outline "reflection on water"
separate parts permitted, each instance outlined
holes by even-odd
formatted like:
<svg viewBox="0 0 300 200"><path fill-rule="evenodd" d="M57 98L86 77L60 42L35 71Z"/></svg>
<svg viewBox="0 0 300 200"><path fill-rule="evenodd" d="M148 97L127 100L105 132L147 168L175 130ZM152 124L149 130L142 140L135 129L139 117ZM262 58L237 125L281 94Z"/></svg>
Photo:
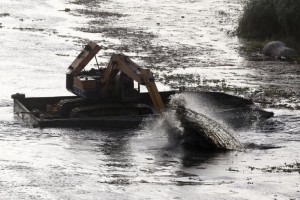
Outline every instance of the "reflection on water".
<svg viewBox="0 0 300 200"><path fill-rule="evenodd" d="M1 122L0 145L4 148L0 151L1 185L1 194L17 200L22 197L33 199L40 197L47 199L70 198L78 199L84 196L92 199L103 193L104 197L126 199L134 194L139 200L150 196L154 199L161 199L161 193L167 197L177 197L184 198L188 195L195 200L202 191L207 195L208 199L217 197L225 194L238 199L246 194L241 189L251 181L251 187L245 190L251 195L254 190L261 196L265 196L266 192L272 195L274 190L269 188L278 187L283 194L295 195L296 187L298 187L298 174L294 172L285 177L283 173L272 174L257 170L270 166L279 166L285 163L294 163L300 157L298 152L299 132L300 118L298 112L278 111L276 117L262 127L242 132L238 132L239 138L243 143L252 143L249 148L242 151L214 152L189 151L182 148L179 143L170 143L169 137L164 128L157 125L141 127L140 129L123 131L111 131L76 129L34 129L23 125L21 121L14 118L10 118L12 107L1 107ZM236 190L235 195L227 191ZM280 181L276 180L277 175L281 177ZM255 167L255 171L250 167Z"/></svg>

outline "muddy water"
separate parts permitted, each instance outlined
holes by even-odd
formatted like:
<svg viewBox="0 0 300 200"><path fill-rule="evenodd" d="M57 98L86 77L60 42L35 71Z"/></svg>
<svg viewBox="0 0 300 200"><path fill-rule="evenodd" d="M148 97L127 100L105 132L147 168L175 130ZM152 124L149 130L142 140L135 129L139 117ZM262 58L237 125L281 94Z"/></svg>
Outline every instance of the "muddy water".
<svg viewBox="0 0 300 200"><path fill-rule="evenodd" d="M300 113L299 108L299 65L292 63L262 60L259 50L250 54L244 51L245 41L241 41L233 35L238 16L242 8L241 1L213 0L190 1L184 0L145 1L97 0L82 1L36 0L2 0L0 4L0 71L1 96L0 103L0 199L206 199L300 199L299 172ZM69 95L65 88L65 71L82 47L89 39L94 40L103 46L99 59L102 64L106 63L112 52L120 52L130 55L135 61L151 68L156 74L160 89L164 91L166 84L175 88L181 86L220 89L231 91L240 91L240 95L262 101L267 101L266 107L275 113L275 117L262 125L235 131L235 135L247 148L242 151L233 151L225 153L192 152L184 150L176 143L172 142L161 121L154 124L146 123L134 130L112 131L73 129L37 129L26 126L13 115L10 95L17 92L26 93L27 96L46 96ZM70 12L62 11L66 8L71 8Z"/></svg>

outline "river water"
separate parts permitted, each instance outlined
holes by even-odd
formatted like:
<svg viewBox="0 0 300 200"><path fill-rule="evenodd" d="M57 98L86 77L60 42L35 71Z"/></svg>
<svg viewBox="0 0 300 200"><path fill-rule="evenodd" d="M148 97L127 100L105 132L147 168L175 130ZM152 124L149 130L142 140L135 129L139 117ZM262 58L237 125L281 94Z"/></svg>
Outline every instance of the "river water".
<svg viewBox="0 0 300 200"><path fill-rule="evenodd" d="M188 0L140 0L123 1L119 0L21 0L1 0L0 5L0 82L1 86L0 111L0 199L250 199L300 199L299 153L300 131L299 89L300 68L299 64L261 59L260 50L250 54L243 50L248 42L237 38L234 33L242 7L242 0L200 0L196 1ZM234 136L247 147L245 150L216 153L183 150L177 143L172 143L161 119L154 123L146 123L134 130L110 131L83 129L42 129L29 127L14 116L11 94L21 92L29 96L48 96L69 95L65 88L65 75L67 68L88 40L95 40L103 47L99 55L99 62L105 65L112 53L120 52L131 56L134 61L150 68L155 73L160 90L181 86L194 87L202 86L215 90L239 91L238 95L269 103L263 104L264 108L274 112L275 116L262 125L234 131ZM65 8L70 8L70 12L65 12Z"/></svg>

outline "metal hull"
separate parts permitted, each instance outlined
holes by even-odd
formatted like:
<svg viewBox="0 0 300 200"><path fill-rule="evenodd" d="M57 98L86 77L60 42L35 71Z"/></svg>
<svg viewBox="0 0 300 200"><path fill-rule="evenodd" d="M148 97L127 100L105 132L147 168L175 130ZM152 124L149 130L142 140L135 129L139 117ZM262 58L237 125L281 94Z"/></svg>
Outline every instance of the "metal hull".
<svg viewBox="0 0 300 200"><path fill-rule="evenodd" d="M70 118L61 116L57 114L49 114L46 109L47 109L47 105L56 103L63 99L75 99L79 97L75 97L66 96L62 97L20 97L14 98L14 113L28 125L35 127L76 127L85 128L89 127L92 128L117 129L136 128L142 123L145 118L149 118L149 119L157 117L159 115L155 113L150 115L129 115L124 112L124 115L112 116L90 117ZM102 105L106 106L107 102ZM119 106L121 104L115 104ZM35 112L38 110L38 114Z"/></svg>
<svg viewBox="0 0 300 200"><path fill-rule="evenodd" d="M142 123L145 118L155 118L161 116L157 113L143 115L145 114L130 114L126 113L122 114L97 117L90 116L88 117L72 118L53 113L49 113L47 110L47 105L55 104L64 99L74 99L79 97L73 96L47 97L26 97L23 95L16 94L11 96L14 100L14 113L20 117L26 123L34 127L80 127L85 128L90 127L109 128L107 129L115 128L119 129L128 128L135 128ZM227 94L216 92L194 92L189 95L195 95L204 102L210 102L202 105L211 107L212 111L217 114L222 121L227 122L229 126L236 127L244 127L255 122L267 119L273 116L273 113L264 110L254 105L254 103L249 100ZM148 93L141 93L140 99L138 103L151 107L153 107ZM176 93L174 90L169 92L161 92L160 94L165 104L167 105L172 95ZM104 106L112 104L105 101L99 103ZM113 103L120 107L123 106L125 102Z"/></svg>

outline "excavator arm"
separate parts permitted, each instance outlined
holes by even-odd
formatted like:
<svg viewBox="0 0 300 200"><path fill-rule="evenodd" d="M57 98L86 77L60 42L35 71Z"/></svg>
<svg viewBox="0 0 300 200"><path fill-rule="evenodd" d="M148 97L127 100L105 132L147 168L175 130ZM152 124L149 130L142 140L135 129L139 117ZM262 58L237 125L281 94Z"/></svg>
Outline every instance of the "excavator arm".
<svg viewBox="0 0 300 200"><path fill-rule="evenodd" d="M80 74L80 73L84 68L99 51L102 48L94 42L90 41L76 58L68 68L73 76L76 76Z"/></svg>
<svg viewBox="0 0 300 200"><path fill-rule="evenodd" d="M146 86L151 99L155 107L158 111L162 113L162 112L164 108L164 104L158 91L156 84L155 84L153 76L149 69L147 69L141 68L140 72L141 72L142 79L145 86ZM151 76L151 78L148 77Z"/></svg>
<svg viewBox="0 0 300 200"><path fill-rule="evenodd" d="M152 74L149 69L142 68L131 60L130 58L122 54L115 54L111 57L110 61L101 78L101 84L103 84L102 90L105 92L108 88L112 81L119 72L123 73L133 80L137 82L142 85L145 85L149 93L149 95L155 108L160 112L162 112L164 108L164 104L159 93Z"/></svg>

